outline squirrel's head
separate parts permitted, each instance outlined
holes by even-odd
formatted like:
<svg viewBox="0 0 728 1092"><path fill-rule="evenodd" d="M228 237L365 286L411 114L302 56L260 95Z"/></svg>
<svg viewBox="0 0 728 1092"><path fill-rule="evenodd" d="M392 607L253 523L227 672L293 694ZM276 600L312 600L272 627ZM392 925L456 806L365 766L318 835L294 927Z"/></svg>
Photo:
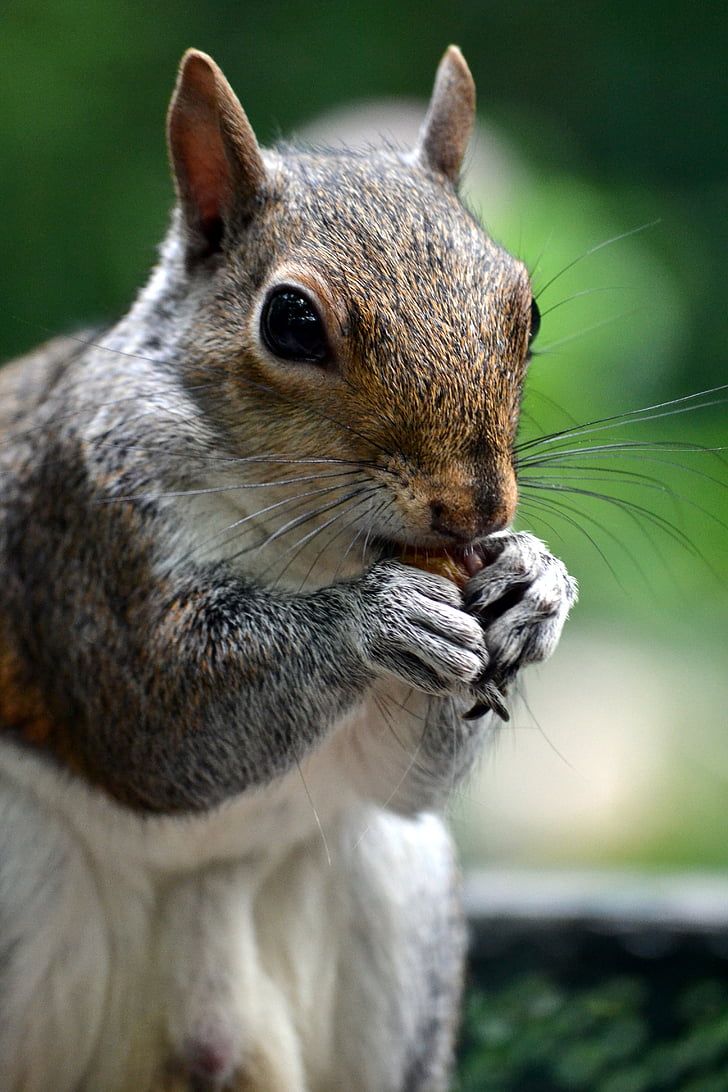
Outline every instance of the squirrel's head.
<svg viewBox="0 0 728 1092"><path fill-rule="evenodd" d="M474 119L474 85L460 51L451 46L440 64L430 105L415 150L405 154L394 150L313 152L290 147L263 153L238 101L215 62L195 50L185 54L169 114L169 143L179 202L175 237L191 301L188 327L181 346L190 388L236 454L269 456L268 477L276 459L338 460L367 480L368 498L351 517L376 539L430 549L464 549L513 520L517 496L513 449L523 383L538 317L526 268L491 241L457 197L458 175Z"/></svg>

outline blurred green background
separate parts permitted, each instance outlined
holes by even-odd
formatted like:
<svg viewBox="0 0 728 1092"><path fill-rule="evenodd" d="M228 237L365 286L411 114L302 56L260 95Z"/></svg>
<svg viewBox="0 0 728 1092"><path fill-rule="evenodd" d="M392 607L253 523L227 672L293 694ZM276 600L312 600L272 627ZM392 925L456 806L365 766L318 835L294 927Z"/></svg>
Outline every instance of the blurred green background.
<svg viewBox="0 0 728 1092"><path fill-rule="evenodd" d="M0 78L0 249L3 255L0 358L16 355L49 335L121 314L146 275L167 221L171 192L163 140L164 115L182 50L192 44L213 54L233 83L263 143L299 129L333 107L382 98L425 99L442 49L452 40L462 46L476 78L483 128L472 143L467 196L494 235L529 264L544 317L524 410L524 439L710 389L727 382L728 311L724 288L728 233L728 21L723 3L590 0L575 4L365 0L319 2L135 0L5 0L0 17L3 60ZM657 444L638 459L570 455L568 465L544 470L552 484L624 497L626 508L580 494L524 489L521 524L545 537L581 582L582 598L555 662L529 677L512 722L455 804L455 822L468 861L724 868L728 851L728 472L724 455L691 449L728 443L728 407L716 397L714 406L665 418L651 413L576 441Z"/></svg>

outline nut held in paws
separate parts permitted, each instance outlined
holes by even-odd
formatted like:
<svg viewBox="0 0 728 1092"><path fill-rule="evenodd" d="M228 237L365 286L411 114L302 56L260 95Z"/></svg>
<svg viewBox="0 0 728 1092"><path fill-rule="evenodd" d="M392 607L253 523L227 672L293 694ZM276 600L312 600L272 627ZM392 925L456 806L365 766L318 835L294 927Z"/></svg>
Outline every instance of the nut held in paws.
<svg viewBox="0 0 728 1092"><path fill-rule="evenodd" d="M480 551L475 547L469 547L459 551L437 550L414 547L405 547L398 559L404 564L444 577L454 583L462 590L470 579L484 567L484 560Z"/></svg>

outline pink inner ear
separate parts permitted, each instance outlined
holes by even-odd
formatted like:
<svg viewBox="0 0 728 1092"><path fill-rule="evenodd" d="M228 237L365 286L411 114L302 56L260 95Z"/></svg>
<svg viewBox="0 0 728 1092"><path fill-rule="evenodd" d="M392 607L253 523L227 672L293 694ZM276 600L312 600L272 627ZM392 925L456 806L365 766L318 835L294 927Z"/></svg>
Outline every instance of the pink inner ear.
<svg viewBox="0 0 728 1092"><path fill-rule="evenodd" d="M184 56L168 114L168 140L178 196L191 237L189 241L198 256L218 251L234 211L243 208L264 190L265 168L255 136L234 93L213 60L204 54L190 49Z"/></svg>
<svg viewBox="0 0 728 1092"><path fill-rule="evenodd" d="M231 192L230 168L225 155L219 133L213 133L198 122L184 126L184 131L178 134L177 151L177 166L181 183L187 191L186 195L196 211L202 226L223 218L229 207Z"/></svg>

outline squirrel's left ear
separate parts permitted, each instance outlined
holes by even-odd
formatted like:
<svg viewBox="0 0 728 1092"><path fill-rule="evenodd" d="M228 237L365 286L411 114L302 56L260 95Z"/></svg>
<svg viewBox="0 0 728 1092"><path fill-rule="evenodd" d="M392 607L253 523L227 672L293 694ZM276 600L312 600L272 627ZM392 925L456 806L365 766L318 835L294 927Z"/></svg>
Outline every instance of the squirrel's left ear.
<svg viewBox="0 0 728 1092"><path fill-rule="evenodd" d="M456 183L475 119L475 85L469 69L459 48L451 44L444 55L438 68L429 108L420 132L416 152L421 162L442 173L454 183Z"/></svg>
<svg viewBox="0 0 728 1092"><path fill-rule="evenodd" d="M171 100L167 120L168 144L177 193L197 255L204 255L219 249L226 228L232 216L249 214L265 187L265 169L259 145L245 113L222 71L208 55L190 48L183 56L176 87Z"/></svg>

